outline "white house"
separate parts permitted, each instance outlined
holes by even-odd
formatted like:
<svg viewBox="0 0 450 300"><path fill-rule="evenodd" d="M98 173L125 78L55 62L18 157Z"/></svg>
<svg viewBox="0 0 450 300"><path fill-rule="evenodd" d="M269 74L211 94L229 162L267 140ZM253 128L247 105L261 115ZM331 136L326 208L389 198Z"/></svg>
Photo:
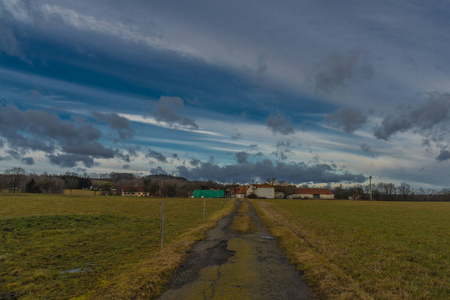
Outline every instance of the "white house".
<svg viewBox="0 0 450 300"><path fill-rule="evenodd" d="M272 186L268 184L253 184L248 187L246 194L247 197L253 194L254 194L259 198L263 198L274 199L275 197L275 188Z"/></svg>
<svg viewBox="0 0 450 300"><path fill-rule="evenodd" d="M122 186L122 196L129 196L142 197L150 195L146 192L145 191L143 186Z"/></svg>

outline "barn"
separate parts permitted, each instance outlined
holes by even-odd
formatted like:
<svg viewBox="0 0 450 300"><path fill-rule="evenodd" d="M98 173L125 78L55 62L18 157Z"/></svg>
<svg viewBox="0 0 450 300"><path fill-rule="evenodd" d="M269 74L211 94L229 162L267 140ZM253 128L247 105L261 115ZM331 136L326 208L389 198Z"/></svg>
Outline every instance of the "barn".
<svg viewBox="0 0 450 300"><path fill-rule="evenodd" d="M332 191L328 189L320 188L298 188L298 193L291 196L291 198L313 199L334 199L334 195Z"/></svg>

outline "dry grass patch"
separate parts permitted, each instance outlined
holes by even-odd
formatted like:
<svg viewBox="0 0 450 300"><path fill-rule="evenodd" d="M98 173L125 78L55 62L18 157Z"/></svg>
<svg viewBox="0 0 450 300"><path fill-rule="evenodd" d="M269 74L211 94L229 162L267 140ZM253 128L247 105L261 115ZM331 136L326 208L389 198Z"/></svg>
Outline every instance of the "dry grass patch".
<svg viewBox="0 0 450 300"><path fill-rule="evenodd" d="M234 208L234 204L230 202L225 209L215 214L205 223L180 236L177 242L172 243L151 257L142 261L135 265L131 266L112 279L103 282L102 286L87 294L77 299L154 299L164 291L164 286L168 281L172 273L183 262L186 257L188 252L196 242L204 238L207 230L213 228L220 219L224 216L230 214Z"/></svg>
<svg viewBox="0 0 450 300"><path fill-rule="evenodd" d="M265 223L278 240L288 257L303 271L308 282L315 286L318 294L323 298L345 299L349 298L402 299L446 299L450 293L449 281L450 277L450 255L447 250L450 246L450 226L448 219L450 203L404 203L376 202L279 200L273 201L255 202L257 209Z"/></svg>
<svg viewBox="0 0 450 300"><path fill-rule="evenodd" d="M172 198L166 199L123 197L96 197L69 195L0 195L0 299L12 296L22 299L40 299L71 298L82 295L99 295L96 291L100 290L112 298L128 298L120 295L144 295L147 299L160 290L170 271L174 268L192 244L203 236L206 229L211 227L225 214L229 213L234 207L232 200L224 206L224 198L220 202L222 209L217 206L217 199L206 199L206 222L202 223L203 199L190 199ZM164 201L165 214L164 249L160 252L159 227L160 201Z"/></svg>
<svg viewBox="0 0 450 300"><path fill-rule="evenodd" d="M239 233L244 234L252 233L255 232L255 225L251 217L251 210L249 202L245 200L241 201L240 200L240 205L237 216L234 219L232 225L232 230Z"/></svg>

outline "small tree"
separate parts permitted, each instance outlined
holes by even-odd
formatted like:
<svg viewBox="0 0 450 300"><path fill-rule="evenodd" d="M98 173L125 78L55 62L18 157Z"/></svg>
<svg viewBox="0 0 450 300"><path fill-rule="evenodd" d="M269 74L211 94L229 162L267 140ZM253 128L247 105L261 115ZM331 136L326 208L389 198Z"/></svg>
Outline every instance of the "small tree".
<svg viewBox="0 0 450 300"><path fill-rule="evenodd" d="M67 188L70 189L70 194L72 194L72 189L74 189L78 188L79 182L78 178L76 177L70 176L65 178L65 183Z"/></svg>
<svg viewBox="0 0 450 300"><path fill-rule="evenodd" d="M32 179L28 182L27 182L25 190L26 193L40 193L38 186L34 178L30 178Z"/></svg>

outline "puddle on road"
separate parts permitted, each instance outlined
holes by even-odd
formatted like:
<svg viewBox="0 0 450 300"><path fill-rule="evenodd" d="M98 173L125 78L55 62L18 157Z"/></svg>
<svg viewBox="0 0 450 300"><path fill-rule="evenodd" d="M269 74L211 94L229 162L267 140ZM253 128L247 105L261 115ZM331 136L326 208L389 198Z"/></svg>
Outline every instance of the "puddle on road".
<svg viewBox="0 0 450 300"><path fill-rule="evenodd" d="M261 236L261 238L266 239L274 239L274 237L270 236Z"/></svg>
<svg viewBox="0 0 450 300"><path fill-rule="evenodd" d="M226 262L233 256L235 255L235 251L229 250L228 249L228 242L227 240L223 240L213 247L206 249L207 253L206 257L208 262L207 265L221 265Z"/></svg>

